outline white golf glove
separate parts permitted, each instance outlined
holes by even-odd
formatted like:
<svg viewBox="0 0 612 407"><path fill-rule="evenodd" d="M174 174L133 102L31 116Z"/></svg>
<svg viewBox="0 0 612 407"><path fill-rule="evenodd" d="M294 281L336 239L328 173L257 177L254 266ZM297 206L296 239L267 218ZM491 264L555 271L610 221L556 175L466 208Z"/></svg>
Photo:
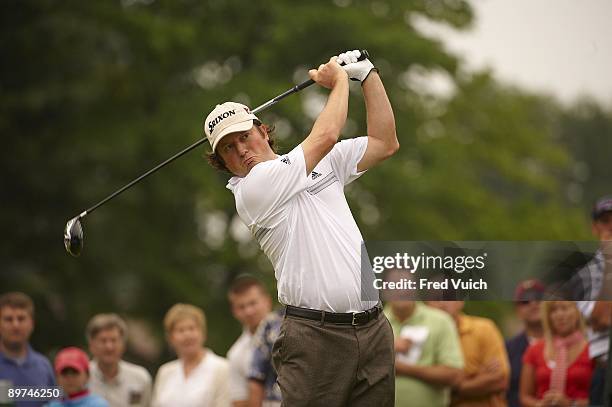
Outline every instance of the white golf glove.
<svg viewBox="0 0 612 407"><path fill-rule="evenodd" d="M342 53L337 57L337 61L347 73L350 79L356 81L360 81L363 85L363 82L368 76L372 70L378 71L369 59L365 59L360 61L358 60L362 53L358 50L353 50Z"/></svg>

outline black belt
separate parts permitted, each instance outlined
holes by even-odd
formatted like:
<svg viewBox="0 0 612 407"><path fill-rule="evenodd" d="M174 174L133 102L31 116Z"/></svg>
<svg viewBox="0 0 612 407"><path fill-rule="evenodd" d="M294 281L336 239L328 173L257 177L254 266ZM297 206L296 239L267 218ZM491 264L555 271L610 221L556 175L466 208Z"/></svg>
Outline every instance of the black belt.
<svg viewBox="0 0 612 407"><path fill-rule="evenodd" d="M380 304L366 311L349 313L335 313L297 307L286 305L286 315L333 324L359 325L363 325L377 318L382 312L382 307Z"/></svg>

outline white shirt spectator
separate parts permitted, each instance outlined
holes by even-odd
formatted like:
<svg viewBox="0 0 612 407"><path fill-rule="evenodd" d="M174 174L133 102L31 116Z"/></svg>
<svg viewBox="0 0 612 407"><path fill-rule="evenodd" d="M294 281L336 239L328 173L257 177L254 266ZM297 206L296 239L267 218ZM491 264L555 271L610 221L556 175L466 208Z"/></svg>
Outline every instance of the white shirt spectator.
<svg viewBox="0 0 612 407"><path fill-rule="evenodd" d="M91 392L100 396L107 400L111 407L148 407L151 399L152 385L152 378L148 371L143 367L121 360L118 367L118 374L112 380L107 380L98 366L96 360L90 361L90 373L89 388Z"/></svg>
<svg viewBox="0 0 612 407"><path fill-rule="evenodd" d="M169 362L161 366L156 376L154 385L152 407L230 407L228 387L229 365L226 359L218 356L206 348L206 354L198 366L185 378L183 364L180 359Z"/></svg>
<svg viewBox="0 0 612 407"><path fill-rule="evenodd" d="M232 346L228 352L227 356L229 363L229 385L230 399L232 402L237 401L245 401L249 399L248 374L251 363L254 347L253 335L245 328L242 334Z"/></svg>

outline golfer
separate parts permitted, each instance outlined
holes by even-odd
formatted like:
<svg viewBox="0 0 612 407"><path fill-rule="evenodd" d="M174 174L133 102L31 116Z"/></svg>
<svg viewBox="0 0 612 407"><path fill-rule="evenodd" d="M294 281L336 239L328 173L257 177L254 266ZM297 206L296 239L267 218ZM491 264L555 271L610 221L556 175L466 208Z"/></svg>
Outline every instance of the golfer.
<svg viewBox="0 0 612 407"><path fill-rule="evenodd" d="M326 105L316 120L309 135L289 153L280 156L274 151L272 128L264 124L244 105L228 102L218 105L205 120L205 133L213 148L208 160L215 167L233 173L227 187L234 193L238 213L274 266L279 301L286 306L286 315L273 350L273 362L277 372L284 406L392 406L394 402L394 370L393 333L378 301L362 301L360 252L363 239L345 198L344 186L358 178L367 170L395 153L399 148L392 109L379 75L369 60L358 61L360 51L348 51L309 71L310 77L318 84L330 90ZM348 116L349 79L361 81L367 112L367 136L337 142Z"/></svg>

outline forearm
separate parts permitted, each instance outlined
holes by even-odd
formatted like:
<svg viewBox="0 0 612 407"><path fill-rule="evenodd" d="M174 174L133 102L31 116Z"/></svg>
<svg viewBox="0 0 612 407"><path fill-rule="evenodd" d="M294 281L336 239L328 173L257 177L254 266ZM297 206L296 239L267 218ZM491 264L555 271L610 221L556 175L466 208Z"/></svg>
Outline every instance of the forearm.
<svg viewBox="0 0 612 407"><path fill-rule="evenodd" d="M348 93L349 91L348 78L337 81L330 93L325 107L316 120L310 135L323 139L325 141L332 141L332 147L339 137L340 133L346 122L348 111Z"/></svg>
<svg viewBox="0 0 612 407"><path fill-rule="evenodd" d="M450 386L454 384L461 374L462 370L446 366L422 366L412 365L396 361L396 374L404 376L410 376L433 385L446 386Z"/></svg>
<svg viewBox="0 0 612 407"><path fill-rule="evenodd" d="M364 95L367 118L367 135L372 138L380 141L391 150L396 150L399 146L396 131L395 120L391 104L388 97L381 79L377 72L372 71L364 82L362 87Z"/></svg>
<svg viewBox="0 0 612 407"><path fill-rule="evenodd" d="M488 394L506 390L507 389L508 381L506 375L500 371L501 372L489 373L480 373L472 377L466 378L459 383L455 390L458 394L466 396L476 396Z"/></svg>
<svg viewBox="0 0 612 407"><path fill-rule="evenodd" d="M543 405L543 401L539 400L534 397L530 395L525 395L521 394L519 398L519 399L521 406L526 407L542 407Z"/></svg>
<svg viewBox="0 0 612 407"><path fill-rule="evenodd" d="M249 380L249 396L248 407L261 407L264 399L264 388L263 384L254 380Z"/></svg>
<svg viewBox="0 0 612 407"><path fill-rule="evenodd" d="M304 152L306 167L306 174L310 173L324 156L329 153L336 143L343 127L346 121L348 108L348 79L345 77L338 80L332 89L325 107L317 119L310 134L302 143L302 147Z"/></svg>

